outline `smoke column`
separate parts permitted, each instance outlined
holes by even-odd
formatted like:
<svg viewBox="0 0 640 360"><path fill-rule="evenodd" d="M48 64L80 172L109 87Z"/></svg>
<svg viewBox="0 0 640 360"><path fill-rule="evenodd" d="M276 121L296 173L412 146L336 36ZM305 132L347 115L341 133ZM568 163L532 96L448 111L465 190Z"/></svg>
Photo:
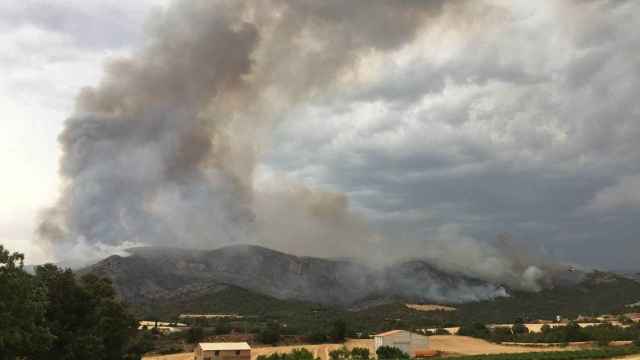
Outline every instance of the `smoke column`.
<svg viewBox="0 0 640 360"><path fill-rule="evenodd" d="M367 228L366 222L350 211L348 199L342 194L318 191L276 176L269 186L254 187L254 173L260 157L269 142L270 130L290 107L317 97L353 81L356 63L368 55L380 55L400 49L445 11L464 18L466 2L358 0L307 0L225 1L195 0L178 2L151 19L143 48L137 54L107 64L101 84L82 90L76 101L76 108L58 139L64 152L59 169L65 185L57 202L44 212L38 231L43 245L61 259L84 256L94 250L119 248L131 244L164 245L200 248L211 248L234 243L257 243L296 253L320 256L363 256L381 240ZM463 260L442 265L458 268ZM510 267L500 262L497 267Z"/></svg>

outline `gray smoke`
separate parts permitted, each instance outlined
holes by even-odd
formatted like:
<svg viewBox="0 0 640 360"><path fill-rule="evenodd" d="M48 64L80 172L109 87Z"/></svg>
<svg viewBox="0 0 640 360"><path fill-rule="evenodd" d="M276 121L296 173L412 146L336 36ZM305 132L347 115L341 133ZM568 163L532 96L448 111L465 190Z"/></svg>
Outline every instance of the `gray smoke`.
<svg viewBox="0 0 640 360"><path fill-rule="evenodd" d="M60 258L91 256L133 244L168 245L195 248L211 248L234 243L253 243L302 254L329 256L377 257L376 245L385 240L370 231L364 220L351 211L348 198L343 194L322 191L276 176L267 184L256 185L255 172L260 156L268 146L271 129L291 107L319 97L358 78L356 66L363 58L397 50L408 43L435 18L446 12L464 19L467 2L432 1L311 0L225 1L196 0L179 2L151 19L143 50L129 58L116 60L106 65L104 78L98 86L84 89L77 97L76 108L59 138L63 151L60 170L65 185L58 202L44 212L39 232L43 245ZM438 245L424 248L439 266L494 280L512 276L513 263L503 258L485 264L486 250L442 251L459 245L458 238L449 238L445 247ZM537 279L539 272L525 268L523 278ZM511 283L531 289L519 276ZM479 268L464 268L468 262L478 263Z"/></svg>

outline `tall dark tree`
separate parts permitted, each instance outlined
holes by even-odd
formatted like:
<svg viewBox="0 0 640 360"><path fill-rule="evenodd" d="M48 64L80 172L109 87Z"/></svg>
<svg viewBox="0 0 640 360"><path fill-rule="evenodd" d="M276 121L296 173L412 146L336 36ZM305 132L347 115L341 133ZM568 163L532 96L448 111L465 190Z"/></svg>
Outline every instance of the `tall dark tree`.
<svg viewBox="0 0 640 360"><path fill-rule="evenodd" d="M136 323L127 312L123 304L118 301L110 281L91 275L85 275L78 281L71 270L62 270L52 265L47 265L36 268L36 278L47 290L49 302L46 313L46 320L55 339L50 350L32 357L36 360L82 360L86 359L107 360L120 360L124 358L129 346L129 340L135 333Z"/></svg>
<svg viewBox="0 0 640 360"><path fill-rule="evenodd" d="M9 360L29 357L33 354L48 351L52 338L45 324L45 314L47 302L45 289L37 284L31 275L25 272L23 266L24 255L17 253L11 253L0 244L0 360Z"/></svg>

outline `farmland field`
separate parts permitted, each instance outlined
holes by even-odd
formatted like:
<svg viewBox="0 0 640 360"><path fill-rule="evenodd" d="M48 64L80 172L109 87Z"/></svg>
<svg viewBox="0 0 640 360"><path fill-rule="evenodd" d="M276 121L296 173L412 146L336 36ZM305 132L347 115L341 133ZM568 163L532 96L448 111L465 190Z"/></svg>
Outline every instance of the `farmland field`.
<svg viewBox="0 0 640 360"><path fill-rule="evenodd" d="M559 348L551 350L546 348L523 346L507 346L495 344L479 339L463 336L443 336L430 336L430 349L441 351L453 355L467 355L532 352L551 351L561 351L576 350L576 348L570 347ZM252 359L256 359L260 355L267 355L278 352L281 353L287 353L294 349L304 347L322 360L327 360L330 351L340 348L342 344L321 344L319 345L301 345L252 348ZM145 357L144 360L190 360L194 358L192 353ZM362 347L369 348L372 354L374 345L373 340L366 339L362 340L349 340L344 344L350 349L354 347Z"/></svg>

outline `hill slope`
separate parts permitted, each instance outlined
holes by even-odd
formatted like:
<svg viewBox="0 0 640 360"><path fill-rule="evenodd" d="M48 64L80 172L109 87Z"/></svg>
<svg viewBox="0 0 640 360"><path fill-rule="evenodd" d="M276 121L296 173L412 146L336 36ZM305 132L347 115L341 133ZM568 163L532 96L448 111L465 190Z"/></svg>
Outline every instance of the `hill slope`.
<svg viewBox="0 0 640 360"><path fill-rule="evenodd" d="M458 302L480 300L507 295L502 287L459 275L445 273L436 269L425 262L417 260L400 263L383 269L374 269L353 261L300 257L256 246L242 246L226 247L210 251L202 251L161 248L136 248L129 250L133 255L126 257L112 256L84 270L112 279L118 291L125 300L131 303L142 303L183 296L188 293L192 297L227 284L281 299L307 301L317 303L348 306L373 297L379 301L388 302L384 299L400 297L420 301Z"/></svg>
<svg viewBox="0 0 640 360"><path fill-rule="evenodd" d="M325 321L334 318L348 318L368 329L404 326L431 326L473 321L486 322L509 322L517 318L553 318L557 315L572 317L579 315L598 314L624 310L624 305L640 301L640 283L611 273L595 272L588 274L578 285L570 282L537 293L510 291L508 296L504 288L481 281L439 271L424 261L416 260L399 263L383 269L373 269L351 261L299 257L255 246L235 246L209 251L199 251L159 248L133 248L129 257L113 256L83 270L112 279L119 294L141 314L153 313L174 316L182 312L222 312L264 317L296 318L302 323L318 319L318 312ZM404 307L405 302L420 303L459 303L455 312L420 312Z"/></svg>

